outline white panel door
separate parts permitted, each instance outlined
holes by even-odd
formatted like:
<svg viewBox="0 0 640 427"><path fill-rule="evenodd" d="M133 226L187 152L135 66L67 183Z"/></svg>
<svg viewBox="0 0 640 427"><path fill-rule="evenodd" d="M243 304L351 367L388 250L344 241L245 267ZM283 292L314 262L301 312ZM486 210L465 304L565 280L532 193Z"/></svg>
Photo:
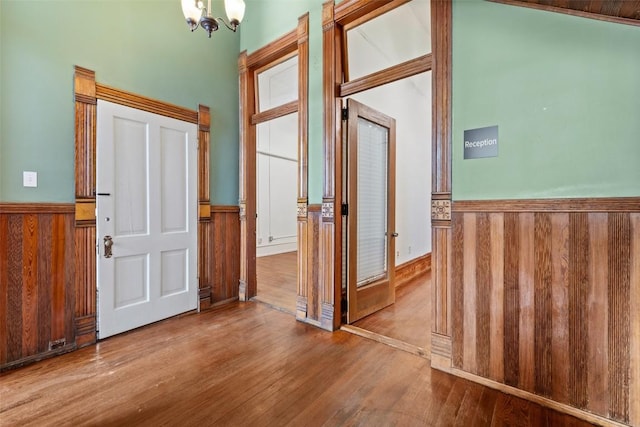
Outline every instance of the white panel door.
<svg viewBox="0 0 640 427"><path fill-rule="evenodd" d="M98 315L98 337L103 338L182 313L197 308L197 125L99 100L97 108L97 175Z"/></svg>

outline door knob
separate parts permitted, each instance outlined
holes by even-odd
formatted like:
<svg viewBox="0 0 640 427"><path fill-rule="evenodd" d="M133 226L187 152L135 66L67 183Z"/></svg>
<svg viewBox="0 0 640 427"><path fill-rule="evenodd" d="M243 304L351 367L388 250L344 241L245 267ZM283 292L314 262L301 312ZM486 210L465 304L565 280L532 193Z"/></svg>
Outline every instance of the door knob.
<svg viewBox="0 0 640 427"><path fill-rule="evenodd" d="M398 237L398 233L397 232L393 232L395 233L392 233L392 237Z"/></svg>
<svg viewBox="0 0 640 427"><path fill-rule="evenodd" d="M104 257L107 258L111 258L112 256L112 247L113 243L112 238L110 235L106 235L103 240L104 240Z"/></svg>

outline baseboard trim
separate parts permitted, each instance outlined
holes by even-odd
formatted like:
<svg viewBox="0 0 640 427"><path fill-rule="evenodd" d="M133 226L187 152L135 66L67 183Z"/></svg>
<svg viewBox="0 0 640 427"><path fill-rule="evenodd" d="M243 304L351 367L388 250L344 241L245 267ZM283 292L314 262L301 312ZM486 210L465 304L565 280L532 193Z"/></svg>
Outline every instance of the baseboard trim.
<svg viewBox="0 0 640 427"><path fill-rule="evenodd" d="M419 257L399 265L395 269L395 286L398 287L404 285L413 279L431 270L431 253L428 253Z"/></svg>
<svg viewBox="0 0 640 427"><path fill-rule="evenodd" d="M453 375L479 384L526 400L557 411L564 413L594 424L603 426L624 427L627 425L582 410L569 405L552 400L539 395L486 378L452 367L448 368L440 365L435 367L432 363L432 368L449 373Z"/></svg>

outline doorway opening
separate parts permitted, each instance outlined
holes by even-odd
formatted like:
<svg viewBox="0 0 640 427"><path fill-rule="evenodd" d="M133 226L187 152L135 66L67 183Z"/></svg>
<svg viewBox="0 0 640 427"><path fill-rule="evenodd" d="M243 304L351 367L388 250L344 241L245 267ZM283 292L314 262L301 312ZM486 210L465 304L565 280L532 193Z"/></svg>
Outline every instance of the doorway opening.
<svg viewBox="0 0 640 427"><path fill-rule="evenodd" d="M349 244L348 215L341 216L340 239L336 238L336 255L342 254L342 264L336 262L337 277L342 277L341 290L344 309L342 315L343 328L367 336L376 336L383 341L399 341L427 358L430 353L431 329L431 279L430 275L431 233L430 207L431 201L432 128L431 124L432 88L431 22L430 1L426 0L399 1L383 2L373 11L364 3L360 14L342 15L337 5L334 19L339 36L334 39L334 54L340 60L335 74L343 78L336 82L339 87L337 99L353 99L395 119L396 123L396 174L395 249L392 255L396 265L396 303L360 319L351 313L352 307L348 290L349 261L354 246ZM347 121L341 123L342 132L336 132L336 150L340 150L335 171L328 171L343 185L335 191L335 204L348 204L350 159L348 153L350 149L345 130Z"/></svg>
<svg viewBox="0 0 640 427"><path fill-rule="evenodd" d="M295 315L296 305L297 259L297 186L298 164L298 113L294 112L261 122L256 125L256 204L257 208L256 231L256 268L257 294L254 299L291 314ZM293 56L257 72L256 79L257 106L260 111L276 108L290 102L297 102L298 94L298 55Z"/></svg>
<svg viewBox="0 0 640 427"><path fill-rule="evenodd" d="M308 50L308 15L302 15L296 29L251 54L242 51L239 58L241 120L240 169L240 231L241 235L239 296L241 300L254 300L267 303L275 308L298 315L298 298L306 273L306 264L299 261L304 255L301 250L307 230L307 144Z"/></svg>

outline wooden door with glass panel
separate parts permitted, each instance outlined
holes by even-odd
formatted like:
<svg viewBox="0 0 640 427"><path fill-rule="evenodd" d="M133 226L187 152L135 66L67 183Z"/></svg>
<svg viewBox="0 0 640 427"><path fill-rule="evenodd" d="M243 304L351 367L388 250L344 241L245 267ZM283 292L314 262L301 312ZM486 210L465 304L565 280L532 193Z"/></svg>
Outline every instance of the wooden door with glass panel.
<svg viewBox="0 0 640 427"><path fill-rule="evenodd" d="M351 323L395 302L394 276L395 264L395 191L395 120L349 98L347 104L347 206L347 322Z"/></svg>

